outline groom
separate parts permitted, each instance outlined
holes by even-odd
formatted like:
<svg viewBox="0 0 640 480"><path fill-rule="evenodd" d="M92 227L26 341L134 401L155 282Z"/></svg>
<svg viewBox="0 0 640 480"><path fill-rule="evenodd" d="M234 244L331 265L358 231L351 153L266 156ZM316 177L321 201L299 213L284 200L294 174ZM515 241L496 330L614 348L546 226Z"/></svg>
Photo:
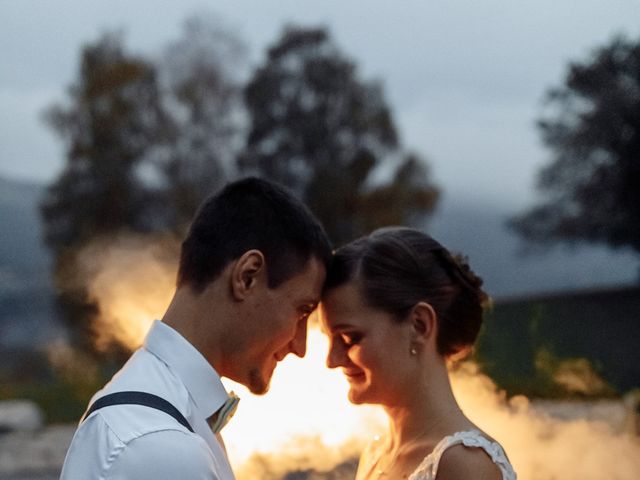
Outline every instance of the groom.
<svg viewBox="0 0 640 480"><path fill-rule="evenodd" d="M72 440L61 475L64 480L93 479L203 479L230 480L234 479L219 432L237 400L228 395L219 377L225 377L245 385L255 394L266 393L275 365L291 352L303 358L306 350L307 319L318 303L331 251L324 229L305 206L280 186L260 179L247 178L228 185L200 207L182 247L175 295L162 320L154 323L142 346L104 388L95 395Z"/></svg>

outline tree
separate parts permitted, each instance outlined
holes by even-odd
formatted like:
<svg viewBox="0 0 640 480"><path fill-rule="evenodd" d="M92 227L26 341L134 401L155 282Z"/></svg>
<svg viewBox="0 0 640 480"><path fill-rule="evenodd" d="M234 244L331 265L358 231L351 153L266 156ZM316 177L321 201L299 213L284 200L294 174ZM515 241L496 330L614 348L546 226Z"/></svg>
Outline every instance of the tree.
<svg viewBox="0 0 640 480"><path fill-rule="evenodd" d="M237 145L239 132L240 87L232 74L243 58L243 45L232 35L215 24L210 16L201 15L187 19L183 36L168 46L160 63L126 52L121 35L107 34L82 50L79 77L70 89L66 104L52 106L46 113L46 120L66 143L66 164L60 176L52 183L41 206L46 242L55 255L54 277L63 318L68 322L73 342L87 350L92 351L92 321L99 308L89 297L79 267L78 254L93 241L114 237L122 232L143 234L159 232L182 233L203 198L227 178Z"/></svg>
<svg viewBox="0 0 640 480"><path fill-rule="evenodd" d="M553 151L553 161L541 170L538 180L538 188L547 195L546 200L510 220L510 226L527 239L544 244L559 242L575 243L581 240L607 244L614 247L628 246L640 253L640 41L635 43L623 38L616 38L607 45L597 50L584 62L571 64L563 86L549 90L548 101L553 110L538 122L544 143Z"/></svg>
<svg viewBox="0 0 640 480"><path fill-rule="evenodd" d="M107 34L97 42L83 48L79 81L70 88L70 102L68 106L55 105L48 110L46 118L51 127L67 142L67 162L60 176L49 188L42 207L47 243L55 252L84 244L92 237L111 234L121 229L145 231L153 228L147 210L152 193L141 176L142 168L158 145L166 138L169 126L159 100L160 95L154 66L143 59L126 53L119 35Z"/></svg>
<svg viewBox="0 0 640 480"><path fill-rule="evenodd" d="M234 175L234 161L240 142L242 115L241 85L238 76L244 66L246 55L246 48L239 38L221 24L216 17L204 12L189 18L185 21L182 36L166 47L161 65L162 77L166 92L164 102L176 128L176 134L161 168L166 185L166 213L170 215L169 224L182 229L190 222L196 209L205 197Z"/></svg>
<svg viewBox="0 0 640 480"><path fill-rule="evenodd" d="M402 154L390 110L385 103L380 85L359 81L354 63L343 56L332 42L326 29L287 27L277 42L269 49L267 61L255 71L244 92L250 123L247 145L238 162L241 171L259 174L287 185L303 199L318 216L335 242L342 243L377 227L391 223L410 223L416 217L430 212L437 198L437 190L429 183L425 165L417 156ZM377 172L380 177L393 178L391 182L376 183L372 178Z"/></svg>
<svg viewBox="0 0 640 480"><path fill-rule="evenodd" d="M74 342L85 349L91 350L91 317L97 313L97 306L88 300L85 288L76 276L76 254L93 239L113 235L121 231L148 232L158 228L154 225L155 195L153 189L145 184L143 171L158 147L166 139L170 129L170 123L162 109L155 67L150 62L126 52L119 34L106 34L95 43L85 47L82 52L79 80L69 90L70 101L68 105L55 105L46 112L47 123L66 141L67 162L61 174L49 188L41 207L44 222L45 240L54 253L54 280L60 294L58 301L64 318L68 321Z"/></svg>

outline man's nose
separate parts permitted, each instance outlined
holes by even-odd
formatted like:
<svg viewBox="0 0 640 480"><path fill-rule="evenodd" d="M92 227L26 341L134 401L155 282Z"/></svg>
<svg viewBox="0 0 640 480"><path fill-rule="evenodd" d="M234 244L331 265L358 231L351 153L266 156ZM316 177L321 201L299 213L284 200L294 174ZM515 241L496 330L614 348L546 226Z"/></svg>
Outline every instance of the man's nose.
<svg viewBox="0 0 640 480"><path fill-rule="evenodd" d="M291 342L290 347L291 352L301 358L305 357L306 352L307 336L307 320L299 323L296 332L295 336Z"/></svg>

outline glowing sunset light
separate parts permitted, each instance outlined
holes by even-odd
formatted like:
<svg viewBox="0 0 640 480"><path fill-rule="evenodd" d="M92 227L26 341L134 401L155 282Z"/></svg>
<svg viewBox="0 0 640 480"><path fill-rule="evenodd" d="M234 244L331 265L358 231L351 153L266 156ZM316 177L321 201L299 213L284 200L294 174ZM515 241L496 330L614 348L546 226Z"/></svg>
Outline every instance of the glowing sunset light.
<svg viewBox="0 0 640 480"><path fill-rule="evenodd" d="M326 369L324 361L329 346L326 338L314 324L309 330L307 355L303 359L290 355L276 369L269 392L263 396L254 396L243 387L232 382L224 381L228 388L239 394L242 399L237 414L225 429L224 437L231 460L236 465L243 465L254 453L293 452L298 451L300 459L304 459L304 437L314 439L307 447L314 446L313 455L307 455L306 464L282 466L290 468L315 468L320 470L329 469L349 456L357 456L365 441L381 428L385 421L381 411L372 407L356 407L347 401L348 386L340 371ZM318 451L317 446L322 446L325 451Z"/></svg>
<svg viewBox="0 0 640 480"><path fill-rule="evenodd" d="M289 354L276 369L269 393L257 398L241 386L225 380L226 386L241 397L238 413L222 432L238 480L280 480L288 471L305 469L328 470L348 459L356 457L363 446L374 434L384 432L387 423L378 408L351 405L347 399L348 384L340 371L326 369L327 340L313 321L309 329L307 354L304 360ZM606 421L589 419L585 415L572 420L557 420L535 408L535 403L522 396L507 400L490 379L481 373L476 365L465 363L452 371L453 388L461 407L472 420L503 444L521 480L594 480L602 478L625 480L637 479L640 472L640 440L623 426L614 426L613 416L624 417L628 413L619 402L602 403L607 415ZM102 246L87 252L86 280L94 299L99 302L101 314L95 327L103 346L114 341L133 349L140 345L153 320L161 317L173 294L175 273L175 258L166 258L145 242L117 241L109 248ZM577 403L568 407L574 412L588 404Z"/></svg>

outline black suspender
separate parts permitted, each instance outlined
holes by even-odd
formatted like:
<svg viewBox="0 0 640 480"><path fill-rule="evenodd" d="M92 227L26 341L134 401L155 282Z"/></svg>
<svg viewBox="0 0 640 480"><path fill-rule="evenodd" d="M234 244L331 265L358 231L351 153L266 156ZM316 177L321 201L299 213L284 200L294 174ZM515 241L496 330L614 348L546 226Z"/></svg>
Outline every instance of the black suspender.
<svg viewBox="0 0 640 480"><path fill-rule="evenodd" d="M164 412L171 416L186 428L193 433L194 431L184 416L180 413L176 407L166 400L156 395L144 392L132 391L125 391L109 394L104 396L95 401L86 412L81 421L82 422L95 411L108 406L128 404L141 405L156 409Z"/></svg>

